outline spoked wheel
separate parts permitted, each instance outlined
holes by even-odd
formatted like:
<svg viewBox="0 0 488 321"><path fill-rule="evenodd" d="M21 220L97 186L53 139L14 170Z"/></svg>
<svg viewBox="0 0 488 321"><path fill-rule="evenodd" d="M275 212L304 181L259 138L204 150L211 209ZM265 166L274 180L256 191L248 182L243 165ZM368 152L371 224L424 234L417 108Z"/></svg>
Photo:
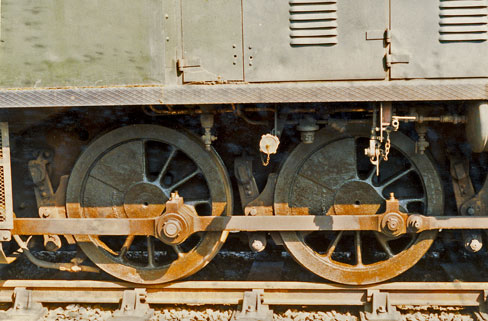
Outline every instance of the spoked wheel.
<svg viewBox="0 0 488 321"><path fill-rule="evenodd" d="M398 200L402 211L427 215L440 215L443 211L443 195L442 186L434 165L426 155L416 154L414 142L406 136L398 132L391 133L391 149L388 162L381 162L379 178L375 174L375 169L363 153L368 143L369 128L355 125L349 127L344 135L326 128L319 132L313 144L301 144L291 154L284 164L277 180L274 209L277 215L339 215L356 214L373 215L384 212L386 200L392 192ZM330 232L321 231L312 233L296 232L282 232L281 236L287 249L294 258L307 269L322 277L336 282L348 284L369 284L390 279L404 272L416 263L428 250L436 236L436 231L429 231L418 234L408 234L397 237L387 237L381 233L364 231L348 232Z"/></svg>
<svg viewBox="0 0 488 321"><path fill-rule="evenodd" d="M199 215L226 215L231 213L232 205L231 185L223 163L214 151L207 151L198 139L172 129L153 125L134 125L117 129L106 134L95 141L85 150L75 165L69 180L66 199L68 216L72 218L139 218L159 216L165 210L165 204L172 192L178 191L180 196L184 197L186 204L194 205ZM95 264L108 273L116 277L127 281L146 284L167 282L188 276L204 267L216 254L225 240L226 235L216 232L208 232L193 235L181 245L169 246L153 237L137 236L77 236L76 239L82 249Z"/></svg>

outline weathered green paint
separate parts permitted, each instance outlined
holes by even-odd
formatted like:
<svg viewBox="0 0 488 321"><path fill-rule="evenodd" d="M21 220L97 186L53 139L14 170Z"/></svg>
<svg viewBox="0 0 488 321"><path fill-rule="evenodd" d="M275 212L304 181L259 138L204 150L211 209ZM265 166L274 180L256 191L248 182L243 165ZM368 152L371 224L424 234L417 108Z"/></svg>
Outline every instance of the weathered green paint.
<svg viewBox="0 0 488 321"><path fill-rule="evenodd" d="M330 1L330 7L336 7L337 12L326 12L319 11L312 13L295 12L297 16L323 16L330 14L336 20L307 20L301 17L301 28L308 24L321 23L336 23L337 44L323 44L291 45L291 34L295 32L306 32L306 29L298 29L292 28L292 18L295 14L289 15L292 8L291 3L295 3L311 11L316 7L329 6L322 3L315 3L303 5L302 1L263 0L245 0L243 4L245 80L249 82L278 81L342 80L347 79L386 79L386 73L383 60L386 53L386 49L382 39L376 40L367 40L366 33L373 31L385 31L388 26L388 0L370 0L366 1L348 0L339 0L335 6ZM312 32L321 30L310 26ZM313 37L309 39L321 40Z"/></svg>
<svg viewBox="0 0 488 321"><path fill-rule="evenodd" d="M180 0L164 0L164 16L163 25L165 45L165 84L181 84L182 80L182 74L177 71L177 60L182 57L182 47L181 16L181 9Z"/></svg>
<svg viewBox="0 0 488 321"><path fill-rule="evenodd" d="M471 2L456 2L453 9L441 10L442 6L450 3L449 1L399 0L391 0L392 54L402 55L409 58L409 63L401 63L393 65L391 74L393 79L436 78L488 77L488 40L468 40L473 33L467 32L471 30L478 30L474 34L486 39L487 33L486 1L480 1L478 7L470 7ZM460 41L441 41L441 31L445 28L451 28L451 35L465 35L467 39ZM456 24L446 25L441 22L442 18L457 20ZM485 22L477 24L471 23L472 19ZM474 11L467 16L466 12ZM452 32L453 29L461 32Z"/></svg>
<svg viewBox="0 0 488 321"><path fill-rule="evenodd" d="M163 22L164 0L95 0L73 1L57 0L2 0L1 7L0 82L2 88L36 87L97 86L164 84L164 52L165 40Z"/></svg>
<svg viewBox="0 0 488 321"><path fill-rule="evenodd" d="M184 82L223 81L236 81L243 80L242 30L242 19L241 0L213 0L209 1L199 0L182 0L182 23L183 45L183 56L185 60L185 65L192 67L184 69Z"/></svg>

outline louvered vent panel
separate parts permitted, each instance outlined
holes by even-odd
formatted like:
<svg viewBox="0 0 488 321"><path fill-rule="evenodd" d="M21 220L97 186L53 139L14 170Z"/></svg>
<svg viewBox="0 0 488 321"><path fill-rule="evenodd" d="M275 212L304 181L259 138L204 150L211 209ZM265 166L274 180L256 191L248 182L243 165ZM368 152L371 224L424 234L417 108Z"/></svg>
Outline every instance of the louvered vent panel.
<svg viewBox="0 0 488 321"><path fill-rule="evenodd" d="M441 0L440 5L440 19L439 40L442 42L478 42L487 40L488 28L488 0Z"/></svg>
<svg viewBox="0 0 488 321"><path fill-rule="evenodd" d="M336 1L312 0L292 0L289 2L290 6L290 43L292 46L307 45L333 45L337 44L337 6Z"/></svg>

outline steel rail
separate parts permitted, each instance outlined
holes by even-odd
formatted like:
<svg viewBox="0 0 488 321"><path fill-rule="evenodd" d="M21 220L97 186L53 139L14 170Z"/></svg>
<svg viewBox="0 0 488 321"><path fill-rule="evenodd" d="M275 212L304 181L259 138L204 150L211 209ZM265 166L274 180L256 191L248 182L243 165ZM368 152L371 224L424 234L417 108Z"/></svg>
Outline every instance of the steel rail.
<svg viewBox="0 0 488 321"><path fill-rule="evenodd" d="M236 305L242 303L244 291L264 290L264 304L273 305L364 306L370 303L372 292L388 293L388 302L392 305L453 306L463 306L480 307L486 304L486 298L488 291L488 283L442 282L408 282L390 283L368 286L348 286L326 283L295 282L227 281L187 281L158 285L139 285L130 283L82 280L77 281L39 280L9 280L0 282L0 302L12 302L12 296L15 288L26 288L32 291L33 300L43 303L104 303L117 304L122 300L124 290L128 290L144 288L147 294L146 302L150 304L218 305Z"/></svg>

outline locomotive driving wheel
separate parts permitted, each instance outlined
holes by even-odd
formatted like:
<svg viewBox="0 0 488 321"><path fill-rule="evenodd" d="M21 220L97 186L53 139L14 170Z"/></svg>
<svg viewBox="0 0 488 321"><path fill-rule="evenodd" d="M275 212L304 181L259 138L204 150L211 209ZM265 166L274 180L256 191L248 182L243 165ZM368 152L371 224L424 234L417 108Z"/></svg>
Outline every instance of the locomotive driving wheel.
<svg viewBox="0 0 488 321"><path fill-rule="evenodd" d="M66 200L68 217L73 218L143 218L159 216L164 211L166 202L175 191L185 198L185 204L194 205L199 215L227 215L231 213L232 205L231 187L225 167L215 151L207 151L199 139L172 129L154 125L134 125L113 130L94 141L83 153L75 164L68 183ZM167 282L188 276L204 267L219 250L227 235L218 232L196 233L180 245L170 246L151 236L76 236L76 241L89 258L104 271L116 277L127 281L146 284Z"/></svg>
<svg viewBox="0 0 488 321"><path fill-rule="evenodd" d="M401 132L392 132L391 137L391 148L388 161L380 164L380 175L376 176L375 167L370 164L368 157L364 156L364 149L368 146L370 130L367 126L349 126L344 134L326 128L318 133L313 144L300 144L290 155L284 164L277 180L274 207L276 215L345 215L349 214L362 215L374 215L385 211L385 202L392 192L398 200L402 211L427 215L440 215L443 211L443 195L442 186L434 165L426 154L415 154L415 143ZM387 236L381 233L366 231L320 232L282 232L281 236L288 251L303 266L321 277L340 283L351 284L368 284L387 280L400 274L415 264L428 250L436 236L436 231L430 231L396 237Z"/></svg>

